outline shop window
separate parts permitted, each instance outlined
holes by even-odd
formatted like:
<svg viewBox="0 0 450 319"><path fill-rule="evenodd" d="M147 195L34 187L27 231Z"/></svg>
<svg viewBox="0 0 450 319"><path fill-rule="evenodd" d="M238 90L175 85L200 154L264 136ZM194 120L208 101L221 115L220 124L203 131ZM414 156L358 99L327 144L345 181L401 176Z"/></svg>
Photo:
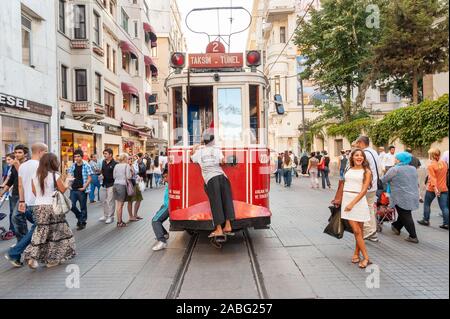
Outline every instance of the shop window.
<svg viewBox="0 0 450 319"><path fill-rule="evenodd" d="M68 97L67 80L67 73L68 69L66 66L62 65L61 66L61 97L65 99L69 98Z"/></svg>
<svg viewBox="0 0 450 319"><path fill-rule="evenodd" d="M59 0L59 28L58 28L60 32L65 33L65 0Z"/></svg>
<svg viewBox="0 0 450 319"><path fill-rule="evenodd" d="M174 139L173 144L176 145L182 145L183 143L183 106L182 87L177 87L173 89L173 104L174 102L173 108L174 112L173 117Z"/></svg>
<svg viewBox="0 0 450 319"><path fill-rule="evenodd" d="M259 144L259 116L260 112L259 99L259 86L255 85L249 85L249 102L250 126L251 140L251 144Z"/></svg>
<svg viewBox="0 0 450 319"><path fill-rule="evenodd" d="M227 141L235 141L242 140L242 133L243 129L242 120L243 120L242 113L242 93L240 88L220 88L218 91L218 104L219 132L219 136L222 140Z"/></svg>
<svg viewBox="0 0 450 319"><path fill-rule="evenodd" d="M100 15L96 12L94 10L94 43L98 46L100 46Z"/></svg>
<svg viewBox="0 0 450 319"><path fill-rule="evenodd" d="M105 98L105 115L110 118L115 118L115 95L105 90L104 92Z"/></svg>
<svg viewBox="0 0 450 319"><path fill-rule="evenodd" d="M75 74L76 94L76 101L87 101L87 72L88 71L79 69L80 70L75 70Z"/></svg>
<svg viewBox="0 0 450 319"><path fill-rule="evenodd" d="M123 97L123 110L130 112L131 107L130 104L131 95L129 94L124 94Z"/></svg>
<svg viewBox="0 0 450 319"><path fill-rule="evenodd" d="M61 130L61 134L60 138L61 142L61 165L62 171L66 171L73 163L73 152L79 149L83 151L83 160L89 160L90 156L95 153L95 139L93 134L77 133L69 131Z"/></svg>
<svg viewBox="0 0 450 319"><path fill-rule="evenodd" d="M280 43L286 43L286 28L284 27L280 27Z"/></svg>
<svg viewBox="0 0 450 319"><path fill-rule="evenodd" d="M101 80L102 76L98 73L95 73L95 102L99 104L103 103L102 102L101 95Z"/></svg>
<svg viewBox="0 0 450 319"><path fill-rule="evenodd" d="M28 18L22 14L21 18L22 22L22 63L26 65L31 65L31 29L32 21Z"/></svg>
<svg viewBox="0 0 450 319"><path fill-rule="evenodd" d="M129 33L128 28L129 17L128 16L123 8L122 9L121 11L122 15L122 26L124 30L128 33Z"/></svg>
<svg viewBox="0 0 450 319"><path fill-rule="evenodd" d="M83 5L75 5L74 8L75 21L74 28L74 38L77 39L86 39L86 17L85 6Z"/></svg>

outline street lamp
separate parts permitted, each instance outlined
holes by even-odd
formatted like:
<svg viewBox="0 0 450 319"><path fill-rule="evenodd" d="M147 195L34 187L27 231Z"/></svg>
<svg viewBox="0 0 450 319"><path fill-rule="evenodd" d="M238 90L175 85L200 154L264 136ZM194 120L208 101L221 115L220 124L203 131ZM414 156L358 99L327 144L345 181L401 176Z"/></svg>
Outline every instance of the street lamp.
<svg viewBox="0 0 450 319"><path fill-rule="evenodd" d="M300 86L300 92L302 115L302 123L303 139L303 143L304 151L306 151L307 147L307 141L306 132L305 121L304 102L303 86L303 82L300 71L298 74L299 78Z"/></svg>

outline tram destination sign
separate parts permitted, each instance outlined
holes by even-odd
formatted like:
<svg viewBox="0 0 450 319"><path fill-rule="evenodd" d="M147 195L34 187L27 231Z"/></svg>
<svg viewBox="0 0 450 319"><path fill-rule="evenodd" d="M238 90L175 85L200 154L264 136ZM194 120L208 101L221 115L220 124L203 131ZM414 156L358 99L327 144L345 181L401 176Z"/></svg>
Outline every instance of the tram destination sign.
<svg viewBox="0 0 450 319"><path fill-rule="evenodd" d="M189 54L188 61L190 68L197 69L211 69L234 68L239 68L243 67L243 53L206 53L204 54Z"/></svg>

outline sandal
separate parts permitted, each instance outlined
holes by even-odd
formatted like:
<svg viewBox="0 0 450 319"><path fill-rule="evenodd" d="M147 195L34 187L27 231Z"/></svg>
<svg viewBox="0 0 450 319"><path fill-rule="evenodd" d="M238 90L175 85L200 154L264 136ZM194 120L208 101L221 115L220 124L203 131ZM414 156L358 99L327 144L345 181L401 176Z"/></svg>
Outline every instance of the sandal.
<svg viewBox="0 0 450 319"><path fill-rule="evenodd" d="M370 260L366 259L362 260L359 264L359 268L364 269L368 266L372 264L372 262Z"/></svg>
<svg viewBox="0 0 450 319"><path fill-rule="evenodd" d="M125 227L128 225L122 221L121 222L117 222L117 226L118 228Z"/></svg>
<svg viewBox="0 0 450 319"><path fill-rule="evenodd" d="M138 216L134 217L138 220L142 220L144 218L139 216Z"/></svg>
<svg viewBox="0 0 450 319"><path fill-rule="evenodd" d="M354 264L359 264L361 261L360 257L358 255L357 260L354 256L351 260L351 262Z"/></svg>
<svg viewBox="0 0 450 319"><path fill-rule="evenodd" d="M220 234L215 234L217 233L213 232L207 237L209 238L222 237L226 235L224 233Z"/></svg>

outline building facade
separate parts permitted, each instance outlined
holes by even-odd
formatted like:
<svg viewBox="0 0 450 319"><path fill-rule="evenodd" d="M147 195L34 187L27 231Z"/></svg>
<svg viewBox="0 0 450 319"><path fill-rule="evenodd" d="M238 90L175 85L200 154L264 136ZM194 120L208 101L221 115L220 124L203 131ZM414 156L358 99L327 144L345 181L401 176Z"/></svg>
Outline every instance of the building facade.
<svg viewBox="0 0 450 319"><path fill-rule="evenodd" d="M44 142L49 145L51 152L59 153L58 116L56 95L56 45L55 16L54 0L35 1L31 0L2 1L0 13L0 24L2 28L0 35L0 153L2 160L2 169L5 165L5 155L13 151L14 147L19 144L24 144L28 146L36 142Z"/></svg>
<svg viewBox="0 0 450 319"><path fill-rule="evenodd" d="M157 76L158 71L151 57L152 49L157 46L157 38L150 23L149 5L148 0L59 0L54 2L56 7L58 96L61 124L61 157L64 169L73 162L73 150L83 149L86 160L92 153L100 154L106 148L111 148L115 155L122 152L133 154L146 151L147 140L153 137L154 131L148 107L148 102L152 93L152 78Z"/></svg>
<svg viewBox="0 0 450 319"><path fill-rule="evenodd" d="M158 38L158 47L153 52L152 58L158 69L158 76L153 79L152 87L153 91L152 99L157 105L157 109L155 119L156 137L153 142L147 145L147 151L151 151L156 148L163 152L167 147L170 133L168 122L169 115L168 100L168 93L164 88L165 81L171 71L169 62L171 53L176 52L187 52L186 41L182 29L182 18L176 0L152 0L151 21Z"/></svg>
<svg viewBox="0 0 450 319"><path fill-rule="evenodd" d="M303 69L302 62L304 58L299 51L291 38L297 27L297 19L304 16L307 9L312 2L309 0L254 0L252 14L254 18L251 25L247 42L247 49L255 49L263 51L263 59L264 73L270 79L271 93L271 101L276 93L282 96L285 114L280 116L276 112L274 103L270 103L269 116L269 147L278 153L290 150L297 154L301 152L299 139L301 134L303 119L300 83L303 87L303 94L304 114L306 122L313 120L320 114L314 111L313 99L322 98L317 86L312 82L300 79L299 74ZM385 113L407 104L391 92L373 88L366 91L366 98L363 104L365 108L371 111L379 111ZM314 138L312 150L327 150L337 161L338 152L343 148L348 148L350 143L341 137L325 137L324 139ZM320 1L316 0L311 5L316 8L320 8ZM305 19L309 18L306 14Z"/></svg>

